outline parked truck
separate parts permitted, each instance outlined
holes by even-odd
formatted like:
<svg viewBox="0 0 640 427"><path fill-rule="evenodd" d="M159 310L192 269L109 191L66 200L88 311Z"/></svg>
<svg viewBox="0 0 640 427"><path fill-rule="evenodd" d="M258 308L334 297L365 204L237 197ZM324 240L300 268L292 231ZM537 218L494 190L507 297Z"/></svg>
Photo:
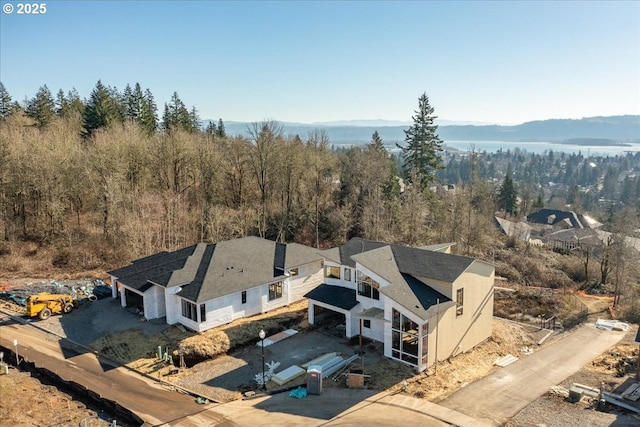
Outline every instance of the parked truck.
<svg viewBox="0 0 640 427"><path fill-rule="evenodd" d="M78 301L69 294L61 294L39 293L28 297L26 301L27 314L31 317L37 316L43 320L48 319L53 314L67 314L74 310L73 309L78 307Z"/></svg>

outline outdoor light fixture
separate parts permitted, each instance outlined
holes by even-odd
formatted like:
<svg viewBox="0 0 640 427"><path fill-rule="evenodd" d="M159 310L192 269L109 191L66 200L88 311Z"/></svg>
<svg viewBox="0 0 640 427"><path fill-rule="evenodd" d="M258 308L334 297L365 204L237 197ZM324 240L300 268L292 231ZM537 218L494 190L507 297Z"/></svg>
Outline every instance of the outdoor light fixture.
<svg viewBox="0 0 640 427"><path fill-rule="evenodd" d="M259 337L261 340L262 361L262 383L263 381L262 388L264 390L266 390L265 372L265 368L264 347L264 340L266 336L265 330L261 330L259 333Z"/></svg>

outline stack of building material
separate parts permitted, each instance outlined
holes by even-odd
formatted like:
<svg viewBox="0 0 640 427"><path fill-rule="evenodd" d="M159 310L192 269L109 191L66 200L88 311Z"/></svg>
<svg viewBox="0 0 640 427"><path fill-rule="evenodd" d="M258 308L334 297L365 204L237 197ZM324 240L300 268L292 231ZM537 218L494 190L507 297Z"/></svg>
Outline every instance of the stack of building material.
<svg viewBox="0 0 640 427"><path fill-rule="evenodd" d="M271 377L271 381L279 385L285 384L300 376L304 375L306 372L306 370L296 365L293 365L276 374Z"/></svg>
<svg viewBox="0 0 640 427"><path fill-rule="evenodd" d="M501 366L499 367L504 367L518 360L518 358L510 354L506 355L506 356L499 358L494 361L494 365Z"/></svg>

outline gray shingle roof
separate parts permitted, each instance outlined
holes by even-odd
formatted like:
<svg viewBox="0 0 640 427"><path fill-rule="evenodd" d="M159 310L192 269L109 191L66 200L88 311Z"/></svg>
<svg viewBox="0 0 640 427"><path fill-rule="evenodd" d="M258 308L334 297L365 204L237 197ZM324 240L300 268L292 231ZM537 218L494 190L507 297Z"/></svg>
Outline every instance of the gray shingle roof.
<svg viewBox="0 0 640 427"><path fill-rule="evenodd" d="M350 310L360 303L356 299L356 295L355 290L349 289L339 286L325 284L321 284L303 296L310 299L321 302L341 308L345 310Z"/></svg>
<svg viewBox="0 0 640 427"><path fill-rule="evenodd" d="M143 291L143 287L150 281L159 285L167 287L180 285L182 289L178 295L198 303L245 290L285 278L284 268L290 268L322 259L314 249L295 244L282 244L256 237L246 237L238 239L211 244L202 243L170 253L165 252L135 261L129 266L109 272L124 284Z"/></svg>
<svg viewBox="0 0 640 427"><path fill-rule="evenodd" d="M380 292L402 306L424 319L432 315L437 299L445 308L454 304L450 298L436 291L422 280L431 279L452 283L475 261L473 258L396 245L388 245L370 251L352 256L353 260L359 263L388 281L390 285L381 287Z"/></svg>

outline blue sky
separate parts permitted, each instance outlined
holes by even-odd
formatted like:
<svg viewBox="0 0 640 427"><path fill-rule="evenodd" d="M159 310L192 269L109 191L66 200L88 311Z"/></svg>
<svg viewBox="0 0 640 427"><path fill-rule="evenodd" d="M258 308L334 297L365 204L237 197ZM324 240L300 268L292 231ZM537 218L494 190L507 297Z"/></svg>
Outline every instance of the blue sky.
<svg viewBox="0 0 640 427"><path fill-rule="evenodd" d="M98 80L120 89L138 82L153 92L160 110L175 90L188 107L196 106L202 119L221 118L226 121L258 121L266 119L312 123L326 121L358 119L410 120L421 93L426 92L440 119L500 123L515 123L546 118L577 118L600 115L640 114L640 2L462 1L447 2L425 1L398 2L336 1L231 2L215 1L46 1L45 15L17 15L18 1L1 1L15 6L12 14L0 13L0 79L15 100L31 97L45 83L53 93L75 87L83 98L88 96Z"/></svg>

